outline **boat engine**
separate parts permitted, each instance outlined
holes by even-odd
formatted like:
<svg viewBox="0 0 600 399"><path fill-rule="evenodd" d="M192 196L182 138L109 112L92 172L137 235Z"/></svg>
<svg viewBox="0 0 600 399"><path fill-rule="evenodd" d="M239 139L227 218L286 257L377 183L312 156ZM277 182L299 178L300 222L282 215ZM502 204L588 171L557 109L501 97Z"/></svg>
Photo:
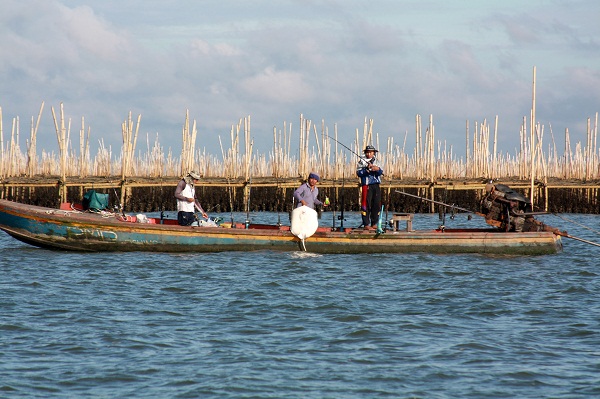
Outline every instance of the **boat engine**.
<svg viewBox="0 0 600 399"><path fill-rule="evenodd" d="M488 223L492 225L499 226L503 231L526 232L540 231L544 230L543 224L535 220L532 214L532 204L530 199L515 191L506 185L489 182L484 189L486 193L481 201L481 209Z"/></svg>

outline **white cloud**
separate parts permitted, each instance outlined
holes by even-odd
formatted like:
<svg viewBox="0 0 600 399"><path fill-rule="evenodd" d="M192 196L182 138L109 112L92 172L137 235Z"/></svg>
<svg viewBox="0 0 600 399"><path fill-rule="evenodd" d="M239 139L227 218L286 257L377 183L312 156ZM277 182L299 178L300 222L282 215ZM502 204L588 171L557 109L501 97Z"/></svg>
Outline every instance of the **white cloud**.
<svg viewBox="0 0 600 399"><path fill-rule="evenodd" d="M467 7L436 0L409 3L380 0L370 3L349 1L217 2L180 1L177 8L168 2L154 1L31 0L27 1L5 0L0 18L0 45L4 56L0 58L0 103L5 119L19 115L23 121L37 114L41 100L48 104L38 142L51 147L55 138L49 108L64 101L66 114L78 121L83 115L92 129L92 142L101 138L120 146L120 124L130 111L143 114L141 130L155 133L177 152L179 131L187 108L203 132L224 133L241 117L252 115L254 135L267 138L255 141L269 145L273 126L296 120L301 113L315 121L323 119L351 139L366 115L375 119L376 129L386 135L413 131L415 114L434 115L438 137L462 144L465 120L489 120L498 114L507 138L518 129L523 115L529 114L532 68L537 65L540 119L550 121L557 129L584 122L600 103L598 77L600 73L599 28L590 18L600 7L596 1L582 0L566 5L560 2L532 1L478 2ZM206 139L202 143L217 150L219 142Z"/></svg>
<svg viewBox="0 0 600 399"><path fill-rule="evenodd" d="M312 98L312 90L306 83L301 74L297 72L287 71L278 71L272 67L268 67L256 75L246 79L241 82L241 87L247 92L249 96L257 98L264 101L282 103L291 103L300 102Z"/></svg>

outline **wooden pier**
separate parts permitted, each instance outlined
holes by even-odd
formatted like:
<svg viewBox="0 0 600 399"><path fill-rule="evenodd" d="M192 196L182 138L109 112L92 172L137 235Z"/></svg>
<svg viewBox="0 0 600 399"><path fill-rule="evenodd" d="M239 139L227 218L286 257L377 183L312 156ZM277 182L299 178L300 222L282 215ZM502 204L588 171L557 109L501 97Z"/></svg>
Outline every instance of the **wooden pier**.
<svg viewBox="0 0 600 399"><path fill-rule="evenodd" d="M37 176L32 178L20 177L6 178L0 181L2 188L0 198L41 205L57 206L62 202L80 202L85 192L91 189L109 194L113 205L121 204L126 211L142 211L149 212L175 208L174 191L180 177L155 178L133 177L123 180L118 177L69 178L66 182L56 176ZM280 179L261 177L249 179L203 178L197 187L198 196L205 208L223 211L265 211L288 210L293 206L293 192L304 180L296 178ZM382 182L383 203L393 211L438 212L434 203L421 204L418 200L405 197L395 191L404 191L430 199L472 209L477 206L486 185L485 179L453 180L438 180L433 183L427 180L407 179L389 179ZM600 213L600 181L587 182L574 180L548 179L547 183L535 182L534 209L557 212ZM358 210L360 191L358 179L322 179L318 184L321 199L329 197L335 209ZM529 197L531 185L530 181L505 179L498 181Z"/></svg>

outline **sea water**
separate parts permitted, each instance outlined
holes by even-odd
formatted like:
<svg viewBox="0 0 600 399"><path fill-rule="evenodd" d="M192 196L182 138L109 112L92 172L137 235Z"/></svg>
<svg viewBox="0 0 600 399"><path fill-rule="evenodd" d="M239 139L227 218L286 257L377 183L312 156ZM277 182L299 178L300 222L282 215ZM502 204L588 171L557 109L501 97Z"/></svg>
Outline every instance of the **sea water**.
<svg viewBox="0 0 600 399"><path fill-rule="evenodd" d="M564 238L564 253L544 256L507 256L408 254L319 255L303 252L231 252L207 254L119 253L83 254L33 248L0 232L0 398L496 398L600 398L600 247ZM569 230L570 234L598 242L600 216L568 215L569 221L546 215L547 223ZM288 223L288 214L258 213L218 215L227 220ZM436 215L415 215L415 228L435 227L441 223ZM444 222L449 227L467 227L480 222L461 216ZM361 218L350 212L345 222L347 227L358 225ZM339 222L328 212L322 214L321 226Z"/></svg>

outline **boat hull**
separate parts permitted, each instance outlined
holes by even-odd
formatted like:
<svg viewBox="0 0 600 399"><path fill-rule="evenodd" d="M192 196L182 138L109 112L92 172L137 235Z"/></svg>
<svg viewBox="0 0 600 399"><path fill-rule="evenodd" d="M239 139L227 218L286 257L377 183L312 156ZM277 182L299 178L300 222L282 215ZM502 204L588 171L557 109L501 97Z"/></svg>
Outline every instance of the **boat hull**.
<svg viewBox="0 0 600 399"><path fill-rule="evenodd" d="M389 231L382 234L358 229L348 229L337 231L320 227L315 234L302 242L290 232L289 226L251 225L247 228L241 224L231 227L192 227L167 224L137 223L121 220L113 214L100 215L92 213L46 208L0 200L0 228L16 239L38 247L63 250L99 252L107 251L114 252L138 251L161 252L208 252L270 250L281 251L293 251L304 250L316 253L406 253L417 252L440 253L472 253L526 255L552 254L562 251L561 237L551 232L509 233L486 229L406 231Z"/></svg>

